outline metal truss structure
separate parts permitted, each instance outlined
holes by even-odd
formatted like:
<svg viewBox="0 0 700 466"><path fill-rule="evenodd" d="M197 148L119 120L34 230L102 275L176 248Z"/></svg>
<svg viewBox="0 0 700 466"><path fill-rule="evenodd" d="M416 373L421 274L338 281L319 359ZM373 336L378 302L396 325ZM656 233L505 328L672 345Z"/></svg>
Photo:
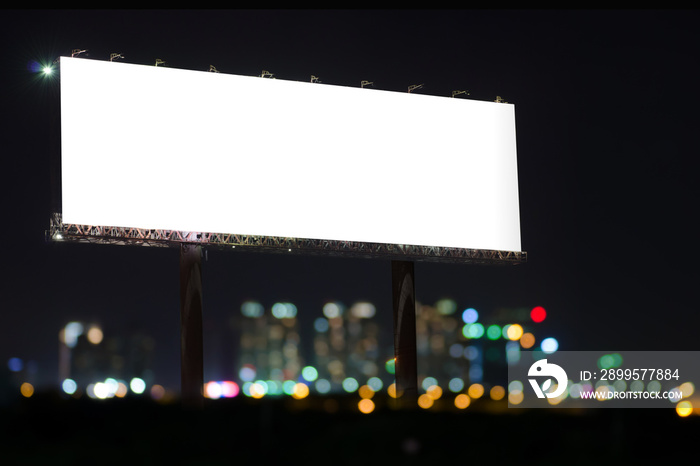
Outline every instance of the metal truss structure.
<svg viewBox="0 0 700 466"><path fill-rule="evenodd" d="M47 232L47 240L120 245L133 245L157 247L179 247L183 244L194 244L209 248L234 249L245 251L274 252L289 254L312 254L319 255L441 262L484 264L516 264L526 262L527 258L526 252L455 248L346 241L259 236L253 235L214 233L120 227L82 225L62 223L61 213L54 213L51 218L50 228Z"/></svg>

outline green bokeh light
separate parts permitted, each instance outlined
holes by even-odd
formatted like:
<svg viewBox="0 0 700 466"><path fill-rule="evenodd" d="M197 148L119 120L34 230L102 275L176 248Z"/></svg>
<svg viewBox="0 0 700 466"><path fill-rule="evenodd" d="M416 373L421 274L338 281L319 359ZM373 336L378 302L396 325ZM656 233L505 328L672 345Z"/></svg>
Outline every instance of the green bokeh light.
<svg viewBox="0 0 700 466"><path fill-rule="evenodd" d="M476 322L476 323L467 324L464 326L462 331L464 336L469 339L477 339L482 337L484 333L484 326L480 323Z"/></svg>
<svg viewBox="0 0 700 466"><path fill-rule="evenodd" d="M501 337L502 331L500 326L494 324L489 326L486 332L488 338L492 340L495 340Z"/></svg>

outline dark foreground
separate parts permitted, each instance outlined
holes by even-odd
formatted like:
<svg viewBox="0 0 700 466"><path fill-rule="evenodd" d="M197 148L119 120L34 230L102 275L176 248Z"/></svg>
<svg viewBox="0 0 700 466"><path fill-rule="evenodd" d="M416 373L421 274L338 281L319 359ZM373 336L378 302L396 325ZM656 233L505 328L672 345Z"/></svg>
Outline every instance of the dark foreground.
<svg viewBox="0 0 700 466"><path fill-rule="evenodd" d="M176 403L157 403L149 399L65 400L53 395L43 395L21 400L0 410L0 465L151 465L166 464L189 465L268 464L381 465L493 464L536 465L646 464L653 459L667 464L681 458L685 464L697 463L696 445L700 439L700 416L681 418L671 409L622 410L602 409L580 412L541 409L524 412L497 406L470 407L463 411L437 406L430 410L397 410L382 404L371 414L358 413L354 400L336 399L207 400L202 410L187 409Z"/></svg>

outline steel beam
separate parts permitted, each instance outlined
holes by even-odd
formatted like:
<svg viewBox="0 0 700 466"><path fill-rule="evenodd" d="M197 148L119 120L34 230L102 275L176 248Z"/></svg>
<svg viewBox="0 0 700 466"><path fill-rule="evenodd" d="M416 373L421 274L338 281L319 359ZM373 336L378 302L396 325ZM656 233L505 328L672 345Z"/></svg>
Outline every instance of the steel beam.
<svg viewBox="0 0 700 466"><path fill-rule="evenodd" d="M180 267L181 341L181 394L183 406L190 408L202 407L203 402L203 341L202 318L202 274L201 259L202 253L201 246L182 243L180 249Z"/></svg>
<svg viewBox="0 0 700 466"><path fill-rule="evenodd" d="M118 227L84 225L63 223L60 214L54 212L47 236L48 240L72 241L105 244L134 245L158 247L178 247L182 243L196 244L207 247L238 251L272 252L286 254L320 255L387 259L403 261L427 261L449 263L478 264L517 264L527 262L527 252L472 249L414 245L374 243L353 241L276 237L223 233L215 233Z"/></svg>
<svg viewBox="0 0 700 466"><path fill-rule="evenodd" d="M414 270L414 263L410 261L401 261L395 260L391 262L392 272L392 283L393 305L395 368L396 392L400 408L411 408L416 406L418 394L417 379L416 323L416 308Z"/></svg>

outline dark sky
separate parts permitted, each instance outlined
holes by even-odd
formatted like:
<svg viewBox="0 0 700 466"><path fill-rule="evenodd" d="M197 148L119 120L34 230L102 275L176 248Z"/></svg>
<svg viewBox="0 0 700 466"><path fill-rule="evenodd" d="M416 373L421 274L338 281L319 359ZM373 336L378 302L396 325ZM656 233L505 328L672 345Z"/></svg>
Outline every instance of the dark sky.
<svg viewBox="0 0 700 466"><path fill-rule="evenodd" d="M30 70L32 61L50 61L77 48L88 50L87 58L108 59L111 52L124 54L124 61L151 65L158 57L172 67L207 71L212 64L222 73L254 75L268 69L281 79L307 81L312 74L328 84L356 86L363 80L373 81L376 88L403 92L412 84L423 84L422 94L449 96L454 89L469 89L471 99L494 100L497 95L516 105L522 243L529 262L513 267L419 263L416 267L416 297L425 303L452 296L461 308L476 307L486 319L500 308L544 306L550 314L540 333L557 337L563 350L697 350L698 303L694 247L697 240L697 83L699 78L697 11L663 10L608 11L542 10L212 11L2 10L2 132L3 263L0 338L0 363L14 356L34 361L47 380L55 378L59 329L70 319L99 320L108 332L140 327L156 336L158 365L176 384L179 368L178 254L177 250L45 243L51 208L49 160L52 149L50 103L56 92ZM205 336L209 358L219 361L231 341L226 316L249 297L269 305L278 300L293 300L305 315L316 315L325 299L375 301L383 319L391 323L390 267L387 261L210 252L204 266ZM202 177L215 167L201 166ZM217 373L213 364L204 371Z"/></svg>

